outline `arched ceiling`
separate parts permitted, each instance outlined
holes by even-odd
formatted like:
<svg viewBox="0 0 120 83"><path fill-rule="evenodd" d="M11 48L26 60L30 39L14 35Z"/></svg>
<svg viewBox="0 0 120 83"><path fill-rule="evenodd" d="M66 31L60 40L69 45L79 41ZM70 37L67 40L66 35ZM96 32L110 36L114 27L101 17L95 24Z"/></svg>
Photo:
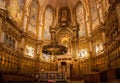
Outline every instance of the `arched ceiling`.
<svg viewBox="0 0 120 83"><path fill-rule="evenodd" d="M44 11L45 7L48 6L52 7L54 10L58 9L58 10L63 7L70 7L71 9L75 8L79 1L80 2L86 7L87 10L87 8L88 2L87 4L88 0L38 0L38 3L40 7L40 10ZM27 0L26 3L27 4L26 8L29 7L29 6L32 1L33 0Z"/></svg>
<svg viewBox="0 0 120 83"><path fill-rule="evenodd" d="M76 8L81 4L84 12L83 11L82 17L83 15L83 20L76 23L79 23L79 25L82 25L82 22L85 26L83 27L86 27L87 33L88 34L90 33L92 29L94 30L97 25L104 21L103 17L106 12L107 9L108 11L108 0L0 0L0 8L6 8L9 12L10 16L16 21L18 21L19 24L21 24L23 30L27 32L28 31L32 31L37 37L39 40L39 37L44 37L43 35L44 31L45 21L44 17L45 17L45 12L47 8L48 7L52 8L53 17L53 21L51 26L56 26L58 22L58 14L60 9L64 7L68 7L70 10L71 16L71 20L72 22L76 22L76 18L79 17L81 17L81 10L79 7L77 10L79 11L76 11ZM35 26L31 27L27 25L30 25L30 21L32 21L31 24ZM31 14L31 10L35 11L37 12L32 12L32 14ZM49 16L45 18L48 18L51 15L47 15ZM34 3L33 5L31 4ZM48 20L50 19L45 19ZM77 15L78 13L78 17ZM31 15L31 17L29 16Z"/></svg>
<svg viewBox="0 0 120 83"><path fill-rule="evenodd" d="M69 3L73 9L80 0L47 0L47 4L45 5L49 5L54 9L56 9L56 6L58 6L58 8L65 7L65 6L69 6ZM39 0L41 8L42 6L42 9L46 0Z"/></svg>

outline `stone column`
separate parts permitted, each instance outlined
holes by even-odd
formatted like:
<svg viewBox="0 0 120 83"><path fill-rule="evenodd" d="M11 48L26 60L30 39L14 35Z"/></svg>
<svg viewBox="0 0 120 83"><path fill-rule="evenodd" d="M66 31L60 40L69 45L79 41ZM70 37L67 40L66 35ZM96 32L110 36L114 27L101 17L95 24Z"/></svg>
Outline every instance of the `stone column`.
<svg viewBox="0 0 120 83"><path fill-rule="evenodd" d="M32 0L30 0L30 1L29 0L26 0L24 1L25 3L24 3L24 7L23 8L24 10L23 10L23 17L22 17L22 20L23 22L22 22L22 28L25 33L27 30L28 17L29 17L29 7ZM28 1L29 1L29 2Z"/></svg>

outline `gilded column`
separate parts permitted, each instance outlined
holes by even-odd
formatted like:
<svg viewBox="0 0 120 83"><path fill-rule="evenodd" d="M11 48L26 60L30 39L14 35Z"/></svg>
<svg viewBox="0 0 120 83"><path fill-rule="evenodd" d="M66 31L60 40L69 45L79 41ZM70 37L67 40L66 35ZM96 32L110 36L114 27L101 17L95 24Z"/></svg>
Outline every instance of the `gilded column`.
<svg viewBox="0 0 120 83"><path fill-rule="evenodd" d="M24 7L23 12L22 19L23 23L22 21L22 27L23 31L27 32L25 31L27 31L27 26L29 14L29 7L32 0L31 0L28 2L27 0L23 1L25 2L24 5L23 9Z"/></svg>
<svg viewBox="0 0 120 83"><path fill-rule="evenodd" d="M72 46L72 50L73 58L77 58L78 54L78 26L75 22L73 25L73 35Z"/></svg>
<svg viewBox="0 0 120 83"><path fill-rule="evenodd" d="M89 58L90 62L89 65L90 65L88 69L90 70L87 72L91 73L92 71L93 65L93 61L92 60L93 54L92 56L93 52L92 53L93 49L93 43L91 39L91 37L88 38L89 52L88 50L89 54Z"/></svg>

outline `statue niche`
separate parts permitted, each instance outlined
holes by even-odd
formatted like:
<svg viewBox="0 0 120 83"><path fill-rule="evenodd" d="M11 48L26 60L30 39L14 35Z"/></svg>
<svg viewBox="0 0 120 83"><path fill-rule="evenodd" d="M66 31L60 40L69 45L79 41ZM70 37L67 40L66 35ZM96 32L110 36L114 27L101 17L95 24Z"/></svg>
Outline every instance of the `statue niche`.
<svg viewBox="0 0 120 83"><path fill-rule="evenodd" d="M68 27L68 26L70 23L71 22L70 11L68 8L61 8L59 12L59 22L61 27Z"/></svg>

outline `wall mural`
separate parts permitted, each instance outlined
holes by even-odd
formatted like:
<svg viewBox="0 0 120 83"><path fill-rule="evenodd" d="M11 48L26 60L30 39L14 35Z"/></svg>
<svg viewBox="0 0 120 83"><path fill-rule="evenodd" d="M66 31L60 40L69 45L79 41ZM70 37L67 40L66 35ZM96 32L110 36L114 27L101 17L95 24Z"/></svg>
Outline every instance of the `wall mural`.
<svg viewBox="0 0 120 83"><path fill-rule="evenodd" d="M37 18L38 10L37 12L38 7L38 3L37 0L33 0L30 6L30 14L29 18L28 31L32 32L32 33L36 34L36 28Z"/></svg>
<svg viewBox="0 0 120 83"><path fill-rule="evenodd" d="M97 25L99 25L99 23L97 11L97 7L96 0L90 0L90 5L92 18L92 24L93 22L92 29L94 30Z"/></svg>
<svg viewBox="0 0 120 83"><path fill-rule="evenodd" d="M6 2L4 1L6 0L0 0L0 7L1 9L5 9Z"/></svg>
<svg viewBox="0 0 120 83"><path fill-rule="evenodd" d="M7 7L7 9L10 15L13 19L19 23L21 23L22 19L22 13L23 5L24 1L23 3L24 0L8 0L7 4L8 2Z"/></svg>
<svg viewBox="0 0 120 83"><path fill-rule="evenodd" d="M45 22L44 27L44 38L47 39L51 39L51 35L49 31L50 29L51 24L52 26L53 18L53 10L52 9L48 7L47 9L46 7L45 14L45 18L44 18L45 20L44 24Z"/></svg>
<svg viewBox="0 0 120 83"><path fill-rule="evenodd" d="M84 11L83 7L81 3L80 2L77 6L76 10L76 14L77 22L79 25L79 37L82 37L86 35L85 25L84 20Z"/></svg>

